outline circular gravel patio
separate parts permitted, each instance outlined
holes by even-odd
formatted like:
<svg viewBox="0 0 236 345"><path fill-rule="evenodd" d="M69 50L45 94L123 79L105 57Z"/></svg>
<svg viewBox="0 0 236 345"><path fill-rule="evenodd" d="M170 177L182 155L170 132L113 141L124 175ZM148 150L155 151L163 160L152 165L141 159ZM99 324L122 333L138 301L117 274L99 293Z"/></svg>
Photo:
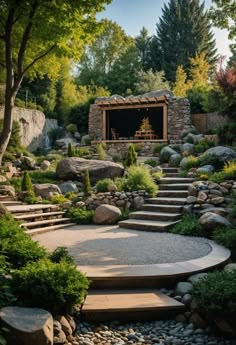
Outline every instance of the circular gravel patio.
<svg viewBox="0 0 236 345"><path fill-rule="evenodd" d="M63 246L68 248L70 254L74 257L76 264L80 266L87 265L148 265L181 262L200 258L209 254L212 249L207 239L203 238L188 237L166 233L148 232L124 229L114 226L82 225L37 235L32 238L38 241L50 251L52 251L59 246Z"/></svg>

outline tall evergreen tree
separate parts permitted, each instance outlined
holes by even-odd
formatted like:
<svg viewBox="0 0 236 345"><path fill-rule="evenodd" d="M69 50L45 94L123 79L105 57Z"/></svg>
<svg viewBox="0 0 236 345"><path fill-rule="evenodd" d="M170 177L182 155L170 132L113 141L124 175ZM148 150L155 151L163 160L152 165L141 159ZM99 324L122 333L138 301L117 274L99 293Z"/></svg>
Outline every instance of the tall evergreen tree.
<svg viewBox="0 0 236 345"><path fill-rule="evenodd" d="M142 69L145 71L149 69L150 67L150 52L151 40L152 38L148 35L148 31L145 27L142 27L141 31L140 29L140 35L138 35L135 39L135 43L138 50L139 56L139 60L141 64Z"/></svg>
<svg viewBox="0 0 236 345"><path fill-rule="evenodd" d="M162 16L157 26L157 40L161 53L162 68L165 72L167 80L174 81L177 68L178 65L183 65L184 70L188 70L190 63L189 58L194 57L198 53L205 53L206 60L212 65L216 62L216 55L215 42L211 29L211 25L209 19L208 14L204 9L204 3L200 4L200 0L170 0L168 5L164 4Z"/></svg>

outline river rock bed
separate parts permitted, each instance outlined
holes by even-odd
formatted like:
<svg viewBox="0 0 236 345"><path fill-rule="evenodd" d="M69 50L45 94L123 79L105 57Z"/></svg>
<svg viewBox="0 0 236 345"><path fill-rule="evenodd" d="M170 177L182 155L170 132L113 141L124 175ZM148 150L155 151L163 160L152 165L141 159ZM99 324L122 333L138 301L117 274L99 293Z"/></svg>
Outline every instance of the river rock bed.
<svg viewBox="0 0 236 345"><path fill-rule="evenodd" d="M173 320L168 320L164 321L160 321L127 323L123 324L116 321L97 325L84 322L79 322L75 340L70 344L77 345L107 345L111 344L116 345L134 344L139 345L156 345L160 344L165 345L232 345L236 344L236 340L230 340L212 335L209 328L205 329L198 328L194 328L193 324L188 322L183 323Z"/></svg>

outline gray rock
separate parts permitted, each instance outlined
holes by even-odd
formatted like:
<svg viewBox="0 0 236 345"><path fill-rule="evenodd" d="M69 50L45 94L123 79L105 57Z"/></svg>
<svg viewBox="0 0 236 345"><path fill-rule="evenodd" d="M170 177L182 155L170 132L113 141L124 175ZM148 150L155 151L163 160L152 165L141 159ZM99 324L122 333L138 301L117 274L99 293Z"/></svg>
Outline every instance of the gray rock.
<svg viewBox="0 0 236 345"><path fill-rule="evenodd" d="M26 156L25 155L22 159L22 162L30 169L34 169L36 164L36 162L34 158Z"/></svg>
<svg viewBox="0 0 236 345"><path fill-rule="evenodd" d="M59 184L59 187L62 194L65 194L69 192L73 192L77 193L78 191L78 189L75 183L71 182L65 182L61 184Z"/></svg>
<svg viewBox="0 0 236 345"><path fill-rule="evenodd" d="M0 192L2 195L6 195L10 196L15 197L16 194L15 189L13 186L7 185L0 185Z"/></svg>
<svg viewBox="0 0 236 345"><path fill-rule="evenodd" d="M205 165L203 166L198 168L196 171L202 173L210 173L215 171L215 169L213 165Z"/></svg>
<svg viewBox="0 0 236 345"><path fill-rule="evenodd" d="M166 146L161 150L160 155L160 161L165 162L163 163L167 163L172 155L174 155L178 154L177 152L170 147L168 146Z"/></svg>
<svg viewBox="0 0 236 345"><path fill-rule="evenodd" d="M188 278L188 282L192 283L191 284L195 283L199 281L208 275L206 274L208 273L199 273L192 275L189 277Z"/></svg>
<svg viewBox="0 0 236 345"><path fill-rule="evenodd" d="M188 158L187 157L183 157L180 163L180 167L183 169L187 168L186 167L187 161L188 163Z"/></svg>
<svg viewBox="0 0 236 345"><path fill-rule="evenodd" d="M144 199L145 198L138 196L134 198L133 201L133 205L134 209L139 210L143 207L144 203Z"/></svg>
<svg viewBox="0 0 236 345"><path fill-rule="evenodd" d="M152 171L153 172L151 173L158 172L162 173L163 171L162 167L160 166L155 166L157 167L153 167Z"/></svg>
<svg viewBox="0 0 236 345"><path fill-rule="evenodd" d="M197 197L198 191L198 189L192 184L190 184L188 188L188 195L191 196Z"/></svg>
<svg viewBox="0 0 236 345"><path fill-rule="evenodd" d="M121 165L113 162L98 160L87 160L82 158L72 157L60 161L57 166L56 172L59 178L63 180L78 180L82 181L82 172L87 169L89 172L91 182L94 183L101 179L108 178L112 178L122 176L124 172L124 167Z"/></svg>
<svg viewBox="0 0 236 345"><path fill-rule="evenodd" d="M193 205L191 204L187 205L184 205L182 209L182 213L185 214L192 214L193 210Z"/></svg>
<svg viewBox="0 0 236 345"><path fill-rule="evenodd" d="M40 166L41 170L45 170L44 171L48 169L50 167L51 163L47 160L44 160L42 161Z"/></svg>
<svg viewBox="0 0 236 345"><path fill-rule="evenodd" d="M227 219L221 216L211 212L206 212L206 213L202 215L199 219L199 223L203 226L204 229L209 230L213 230L217 228L219 226L230 226L231 224Z"/></svg>
<svg viewBox="0 0 236 345"><path fill-rule="evenodd" d="M229 212L226 208L220 207L212 207L212 205L207 204L208 206L207 208L200 211L199 213L201 214L205 214L207 212L211 212L219 215L223 217L227 216L229 213Z"/></svg>
<svg viewBox="0 0 236 345"><path fill-rule="evenodd" d="M215 146L217 147L213 147L204 152L202 156L208 155L212 155L216 156L219 160L219 161L223 162L233 160L235 157L236 159L236 152L233 150L227 147L221 146Z"/></svg>
<svg viewBox="0 0 236 345"><path fill-rule="evenodd" d="M177 153L172 155L171 154L169 161L169 166L174 167L178 167L182 158L183 157L179 154Z"/></svg>
<svg viewBox="0 0 236 345"><path fill-rule="evenodd" d="M184 295L181 302L186 306L189 306L191 303L192 299L192 295L188 293Z"/></svg>
<svg viewBox="0 0 236 345"><path fill-rule="evenodd" d="M62 194L58 186L54 184L49 184L49 183L47 184L36 184L33 186L36 195L46 199L52 197L54 195Z"/></svg>
<svg viewBox="0 0 236 345"><path fill-rule="evenodd" d="M203 135L201 134L197 134L189 133L188 135L184 137L184 142L186 143L190 143L195 144L200 142L203 137Z"/></svg>
<svg viewBox="0 0 236 345"><path fill-rule="evenodd" d="M111 205L105 205L105 204L97 207L94 214L93 220L95 224L116 224L118 221L121 215L121 212L119 208Z"/></svg>
<svg viewBox="0 0 236 345"><path fill-rule="evenodd" d="M230 272L234 270L236 270L236 263L231 263L227 264L224 268L225 271Z"/></svg>
<svg viewBox="0 0 236 345"><path fill-rule="evenodd" d="M4 326L8 329L7 336L10 344L20 344L49 345L53 345L53 319L51 314L45 310L36 308L5 307L1 309L0 314L0 318Z"/></svg>
<svg viewBox="0 0 236 345"><path fill-rule="evenodd" d="M62 345L64 344L66 340L66 336L64 332L62 331L64 330L60 330L55 336L54 334L53 341L53 345Z"/></svg>
<svg viewBox="0 0 236 345"><path fill-rule="evenodd" d="M56 319L60 322L62 329L66 336L71 335L72 335L72 329L69 323L65 317L63 316L61 316Z"/></svg>
<svg viewBox="0 0 236 345"><path fill-rule="evenodd" d="M197 202L197 198L194 196L188 196L186 199L186 203L189 204L193 204Z"/></svg>
<svg viewBox="0 0 236 345"><path fill-rule="evenodd" d="M81 140L81 144L84 145L89 145L91 143L92 137L89 135L85 135L83 136L82 136Z"/></svg>
<svg viewBox="0 0 236 345"><path fill-rule="evenodd" d="M215 198L211 198L211 203L214 205L218 205L224 203L225 199L224 197L213 197Z"/></svg>
<svg viewBox="0 0 236 345"><path fill-rule="evenodd" d="M67 148L69 144L75 145L76 143L76 142L73 138L69 138L67 137L65 138L64 138L56 140L55 145L54 143L55 148L61 149L63 148Z"/></svg>
<svg viewBox="0 0 236 345"><path fill-rule="evenodd" d="M193 154L194 150L194 145L190 143L184 143L181 147L181 152L187 152L189 155Z"/></svg>
<svg viewBox="0 0 236 345"><path fill-rule="evenodd" d="M192 289L192 284L188 282L179 282L176 287L175 292L176 295L183 296L186 294L187 294L191 293Z"/></svg>

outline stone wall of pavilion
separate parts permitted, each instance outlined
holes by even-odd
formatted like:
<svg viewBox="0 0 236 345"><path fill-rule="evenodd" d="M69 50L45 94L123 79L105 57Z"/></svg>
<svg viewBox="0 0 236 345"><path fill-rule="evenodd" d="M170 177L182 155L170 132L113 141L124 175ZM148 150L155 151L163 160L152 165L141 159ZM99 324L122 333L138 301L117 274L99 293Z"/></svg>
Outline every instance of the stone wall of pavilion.
<svg viewBox="0 0 236 345"><path fill-rule="evenodd" d="M102 138L102 130L103 132L102 125L102 110L97 104L93 104L91 105L90 106L89 118L88 129L88 134L89 134L95 137L96 140L101 140Z"/></svg>

